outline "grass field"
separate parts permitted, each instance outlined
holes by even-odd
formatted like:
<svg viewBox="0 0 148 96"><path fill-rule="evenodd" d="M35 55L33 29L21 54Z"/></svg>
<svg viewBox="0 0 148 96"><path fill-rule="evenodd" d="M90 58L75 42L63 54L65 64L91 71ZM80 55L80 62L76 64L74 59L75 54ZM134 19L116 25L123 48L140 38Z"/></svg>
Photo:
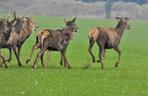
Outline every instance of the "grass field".
<svg viewBox="0 0 148 96"><path fill-rule="evenodd" d="M8 69L4 68L5 67L0 68L0 96L148 96L148 36L148 21L136 21L132 20L128 23L131 25L131 29L124 32L121 42L120 47L122 51L121 62L117 69L113 68L116 60L117 54L114 50L108 50L106 56L104 63L105 69L103 70L100 69L100 64L96 63L91 63L91 59L87 51L88 44L87 35L88 31L93 27L98 26L112 26L112 27L116 26L116 20L109 20L87 19L77 19L77 23L79 27L79 29L75 36L68 46L67 55L69 62L72 67L71 71L65 68L59 64L60 58L60 54L57 52L52 52L49 63L47 69L43 69L39 61L38 69L31 69L31 63L33 65L34 57L29 64L25 64L25 61L28 57L30 53L31 47L35 41L35 31L31 36L25 43L21 52L21 60L23 64L23 67L18 67L14 54ZM54 29L64 27L63 17L41 17L37 16L39 17L35 17L40 28L39 27L38 31L45 28L50 28ZM98 56L98 48L96 44L93 49L93 52L97 58ZM82 68L87 64L91 64L91 67L87 69ZM7 57L8 53L5 49L3 54ZM35 52L34 58L36 54ZM45 56L46 59L46 53Z"/></svg>

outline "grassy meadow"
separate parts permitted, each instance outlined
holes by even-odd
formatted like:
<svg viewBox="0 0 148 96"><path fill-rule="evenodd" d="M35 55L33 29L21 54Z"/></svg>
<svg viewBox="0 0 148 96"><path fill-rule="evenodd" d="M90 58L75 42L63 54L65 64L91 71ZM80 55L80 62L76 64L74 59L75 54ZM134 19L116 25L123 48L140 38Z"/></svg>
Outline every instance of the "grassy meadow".
<svg viewBox="0 0 148 96"><path fill-rule="evenodd" d="M121 61L119 66L116 70L114 67L117 56L117 53L113 50L107 50L106 54L106 58L104 64L105 69L101 71L101 67L100 63L91 63L91 58L87 51L88 46L88 42L87 35L90 29L96 26L104 26L108 27L109 26L113 27L116 26L117 22L116 20L87 19L81 19L77 19L76 23L79 27L78 31L73 38L68 47L67 52L67 57L72 68L71 70L67 69L60 65L60 54L57 52L52 52L50 59L48 63L48 69L43 69L39 61L37 69L32 69L31 66L33 64L36 53L33 54L33 58L29 64L24 64L29 55L31 50L31 48L35 41L36 32L33 32L29 39L24 43L21 53L21 60L23 65L22 67L18 67L16 59L14 55L8 69L1 67L0 70L0 96L60 96L148 96L148 36L148 21L140 21L130 20L129 23L131 25L131 29L124 32L120 45L122 52ZM38 31L47 28L55 29L64 27L63 17L44 17L36 16L35 18L38 25L39 26ZM98 47L96 44L93 48L93 52L98 59ZM8 53L6 49L2 49L4 57L8 57ZM90 68L84 70L83 67L88 64L91 64ZM68 20L72 19L72 17L67 17ZM45 54L45 59L47 58L47 54Z"/></svg>

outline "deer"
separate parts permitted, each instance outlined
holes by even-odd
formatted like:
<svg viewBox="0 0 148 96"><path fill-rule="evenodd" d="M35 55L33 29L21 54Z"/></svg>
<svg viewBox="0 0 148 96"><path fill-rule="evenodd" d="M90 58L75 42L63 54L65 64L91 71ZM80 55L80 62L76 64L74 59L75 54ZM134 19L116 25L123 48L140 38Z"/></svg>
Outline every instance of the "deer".
<svg viewBox="0 0 148 96"><path fill-rule="evenodd" d="M117 26L115 28L109 27L97 27L90 30L88 34L89 44L89 46L88 51L92 58L92 62L95 63L95 57L92 52L92 48L95 42L96 42L99 47L99 60L97 60L97 62L101 62L101 69L104 69L104 65L103 60L105 57L106 48L107 49L113 49L118 53L118 57L116 63L115 62L115 67L119 67L118 66L120 62L121 51L119 47L120 42L125 29L130 29L130 25L128 24L129 18L130 17L116 17L116 19L118 22Z"/></svg>
<svg viewBox="0 0 148 96"><path fill-rule="evenodd" d="M12 26L13 22L10 22L10 21L6 19L1 19L0 17L0 49L3 48L3 47L10 37L11 32L12 28ZM1 55L1 51L0 53L0 57L2 61L2 63L4 63L6 68L8 68L7 64L3 61L5 61L5 58Z"/></svg>
<svg viewBox="0 0 148 96"><path fill-rule="evenodd" d="M35 22L32 18L26 17L22 16L24 17L18 17L16 16L16 12L14 12L13 15L14 15L14 19L12 21L14 22L13 26L13 30L12 31L9 39L5 45L4 44L3 48L8 48L9 50L9 58L6 60L4 61L6 62L8 61L9 62L11 61L12 55L12 50L13 50L17 60L19 66L22 66L20 59L20 53L22 46L24 43L29 37L34 30L36 30L37 27Z"/></svg>
<svg viewBox="0 0 148 96"><path fill-rule="evenodd" d="M62 66L64 61L64 66L68 68L69 70L71 67L68 62L66 55L66 51L67 47L68 46L71 39L72 39L74 31L75 32L77 32L78 28L76 24L75 25L76 16L74 19L70 21L66 21L66 19L64 19L64 21L66 25L66 27L61 29L53 30L49 29L45 29L37 34L36 39L36 43L32 48L32 49L29 59L28 58L26 62L27 64L30 60L34 51L34 50L39 48L41 50L37 53L36 58L32 66L34 68L38 67L37 66L37 65L39 58L39 56L43 67L44 69L45 67L43 60L44 53L47 49L50 53L50 51L57 51L61 53L61 58L60 63Z"/></svg>

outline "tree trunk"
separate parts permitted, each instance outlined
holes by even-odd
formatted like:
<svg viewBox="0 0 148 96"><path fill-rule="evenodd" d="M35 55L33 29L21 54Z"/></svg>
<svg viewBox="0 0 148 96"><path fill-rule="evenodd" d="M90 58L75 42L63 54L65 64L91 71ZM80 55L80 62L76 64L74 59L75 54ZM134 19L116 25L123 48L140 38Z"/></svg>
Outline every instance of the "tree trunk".
<svg viewBox="0 0 148 96"><path fill-rule="evenodd" d="M107 19L111 18L111 14L113 2L113 0L106 0L105 8L106 12L106 19Z"/></svg>

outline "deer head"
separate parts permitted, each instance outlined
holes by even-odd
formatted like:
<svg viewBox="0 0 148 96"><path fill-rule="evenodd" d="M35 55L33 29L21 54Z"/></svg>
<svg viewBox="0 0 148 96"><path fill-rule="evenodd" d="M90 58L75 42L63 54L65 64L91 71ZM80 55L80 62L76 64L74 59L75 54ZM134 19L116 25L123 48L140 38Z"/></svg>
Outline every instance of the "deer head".
<svg viewBox="0 0 148 96"><path fill-rule="evenodd" d="M117 24L122 25L123 25L125 29L130 29L130 25L128 23L129 19L130 21L129 17L116 17L116 19L119 23Z"/></svg>
<svg viewBox="0 0 148 96"><path fill-rule="evenodd" d="M66 27L67 29L71 29L73 33L74 32L77 32L78 28L76 24L75 25L76 18L75 16L72 20L68 21L64 18L64 23L65 21Z"/></svg>

